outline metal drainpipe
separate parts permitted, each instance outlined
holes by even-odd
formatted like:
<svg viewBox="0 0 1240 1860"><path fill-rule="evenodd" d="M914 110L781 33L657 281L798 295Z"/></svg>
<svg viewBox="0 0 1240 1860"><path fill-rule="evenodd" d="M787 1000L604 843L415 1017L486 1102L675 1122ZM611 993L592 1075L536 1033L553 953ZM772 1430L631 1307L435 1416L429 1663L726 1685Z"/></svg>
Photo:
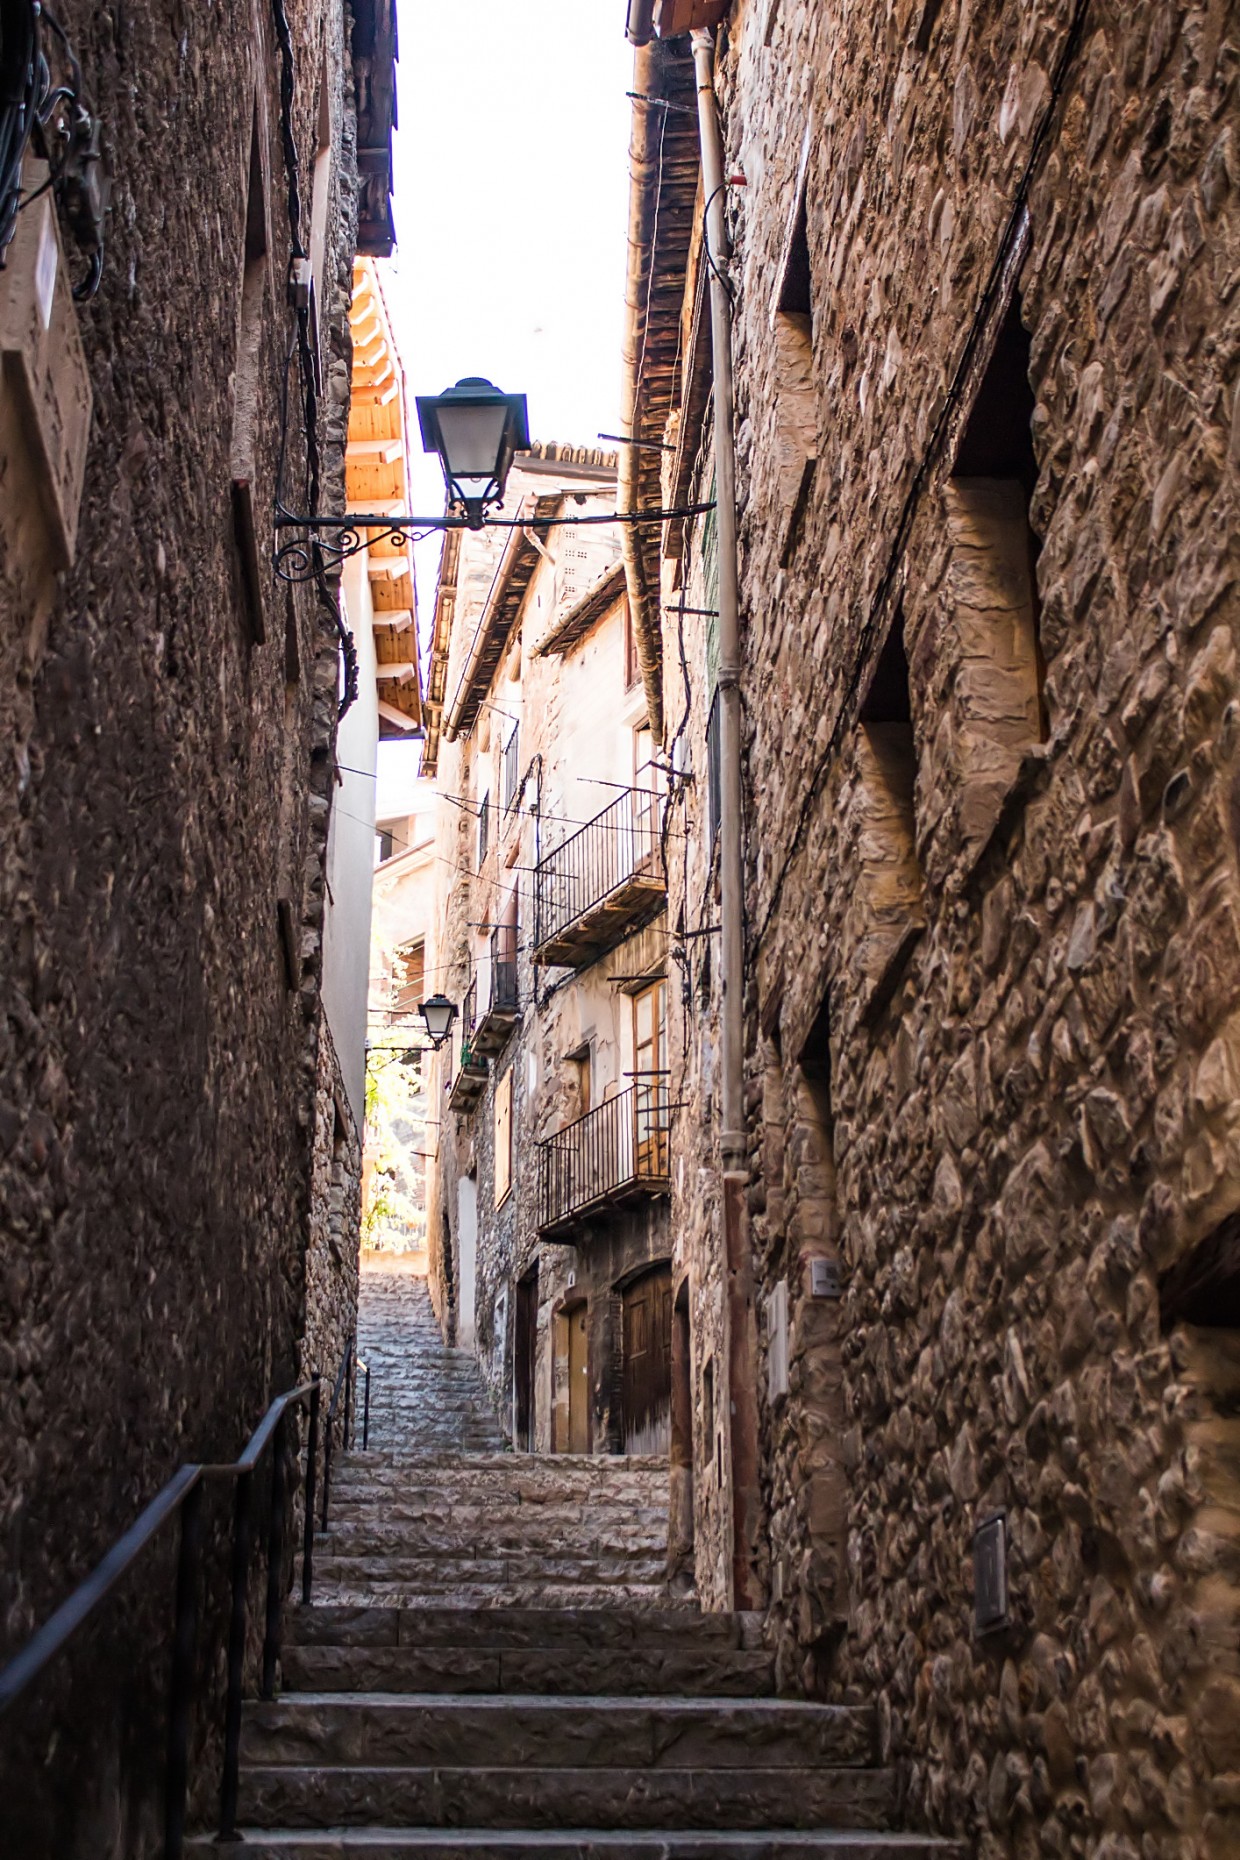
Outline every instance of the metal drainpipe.
<svg viewBox="0 0 1240 1860"><path fill-rule="evenodd" d="M721 272L730 255L725 220L723 148L713 83L715 34L697 29L692 35L698 105L707 248L714 262L710 269L716 517L719 573L720 839L722 1008L721 1157L726 1295L733 1554L731 1580L733 1608L759 1607L763 1599L754 1568L761 1514L758 1475L758 1434L754 1366L756 1355L752 1270L746 1224L747 1141L743 1096L743 1027L744 981L740 657L732 353L732 303Z"/></svg>

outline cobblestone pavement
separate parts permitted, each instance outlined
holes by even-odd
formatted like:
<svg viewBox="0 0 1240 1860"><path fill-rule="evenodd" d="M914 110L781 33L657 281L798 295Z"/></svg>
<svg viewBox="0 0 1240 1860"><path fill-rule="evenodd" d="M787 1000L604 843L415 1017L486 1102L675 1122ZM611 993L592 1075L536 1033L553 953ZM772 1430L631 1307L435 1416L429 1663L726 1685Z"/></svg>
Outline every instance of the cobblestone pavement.
<svg viewBox="0 0 1240 1860"><path fill-rule="evenodd" d="M363 1261L360 1284L358 1350L371 1371L371 1449L412 1454L496 1452L505 1444L471 1351L444 1347L424 1277L403 1260Z"/></svg>

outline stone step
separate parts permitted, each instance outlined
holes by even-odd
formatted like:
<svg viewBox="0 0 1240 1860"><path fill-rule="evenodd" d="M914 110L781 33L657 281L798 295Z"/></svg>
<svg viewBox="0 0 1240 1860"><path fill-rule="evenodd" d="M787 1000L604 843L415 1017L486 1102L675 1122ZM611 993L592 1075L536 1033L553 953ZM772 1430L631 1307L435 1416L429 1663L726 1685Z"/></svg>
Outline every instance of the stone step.
<svg viewBox="0 0 1240 1860"><path fill-rule="evenodd" d="M530 1476L538 1479L568 1481L579 1479L608 1483L668 1476L669 1460L664 1456L537 1454L499 1450L490 1453L466 1456L450 1451L438 1454L409 1451L371 1449L339 1455L335 1463L343 1477L361 1473L407 1472L430 1478L459 1478L468 1483L496 1475Z"/></svg>
<svg viewBox="0 0 1240 1860"><path fill-rule="evenodd" d="M240 1819L261 1828L348 1826L486 1827L517 1829L588 1827L738 1829L846 1827L879 1828L891 1817L895 1802L894 1772L859 1768L699 1768L402 1766L249 1765L242 1769Z"/></svg>
<svg viewBox="0 0 1240 1860"><path fill-rule="evenodd" d="M538 1652L677 1648L762 1650L762 1616L758 1613L701 1613L693 1604L660 1604L645 1608L516 1607L478 1611L449 1607L402 1610L396 1607L345 1607L315 1604L290 1610L286 1622L286 1641L289 1645L448 1648L520 1649Z"/></svg>
<svg viewBox="0 0 1240 1860"><path fill-rule="evenodd" d="M669 1646L533 1649L474 1646L289 1646L281 1658L284 1686L297 1690L333 1692L396 1692L547 1695L596 1693L701 1697L765 1697L774 1692L774 1655L709 1645L688 1648Z"/></svg>
<svg viewBox="0 0 1240 1860"><path fill-rule="evenodd" d="M355 1854L369 1860L403 1860L414 1854L425 1860L814 1860L818 1855L830 1860L967 1860L967 1847L927 1836L838 1829L771 1833L669 1829L621 1832L595 1829L499 1830L467 1828L433 1829L334 1828L312 1833L294 1830L270 1832L247 1827L240 1842L217 1843L213 1836L199 1836L187 1842L187 1851L214 1855L219 1860L347 1860Z"/></svg>
<svg viewBox="0 0 1240 1860"><path fill-rule="evenodd" d="M450 1523L456 1528L487 1528L510 1522L551 1521L556 1529L576 1523L606 1522L608 1528L626 1526L667 1531L667 1504L646 1505L604 1496L496 1494L491 1503L472 1495L469 1500L454 1501L437 1492L421 1493L413 1491L396 1496L387 1493L353 1490L339 1495L333 1486L330 1520L332 1529L345 1522Z"/></svg>
<svg viewBox="0 0 1240 1860"><path fill-rule="evenodd" d="M480 1555L472 1546L423 1553L415 1547L367 1548L347 1543L315 1547L314 1572L324 1582L336 1580L395 1582L419 1587L425 1583L438 1586L464 1580L476 1582L558 1582L659 1581L665 1573L666 1553L663 1549L559 1550L537 1545L506 1551L485 1547Z"/></svg>
<svg viewBox="0 0 1240 1860"><path fill-rule="evenodd" d="M666 1598L663 1584L630 1582L549 1584L541 1582L480 1584L466 1582L416 1585L397 1582L355 1581L346 1573L328 1579L321 1577L315 1565L314 1592L317 1603L358 1608L370 1606L401 1608L415 1614L422 1608L454 1607L483 1611L541 1607L549 1604L592 1611L637 1606L676 1606Z"/></svg>
<svg viewBox="0 0 1240 1860"><path fill-rule="evenodd" d="M678 1771L860 1767L874 1756L873 1715L857 1708L774 1699L754 1700L609 1696L481 1697L457 1694L293 1693L246 1709L241 1760L248 1766L459 1767L537 1767L582 1770Z"/></svg>
<svg viewBox="0 0 1240 1860"><path fill-rule="evenodd" d="M375 1521L332 1520L329 1531L316 1537L315 1558L433 1558L442 1561L539 1557L551 1565L584 1558L666 1562L666 1529L608 1527L576 1523L555 1529L553 1520L533 1518L522 1528L516 1523L498 1524L494 1530L454 1530L445 1524L431 1530L417 1523L386 1524Z"/></svg>

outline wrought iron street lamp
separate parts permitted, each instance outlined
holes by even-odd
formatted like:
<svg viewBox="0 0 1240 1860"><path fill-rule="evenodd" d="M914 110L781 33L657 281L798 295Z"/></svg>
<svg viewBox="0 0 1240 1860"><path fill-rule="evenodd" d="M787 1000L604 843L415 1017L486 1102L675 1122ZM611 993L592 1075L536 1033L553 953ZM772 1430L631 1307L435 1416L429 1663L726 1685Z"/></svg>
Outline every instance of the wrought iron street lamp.
<svg viewBox="0 0 1240 1860"><path fill-rule="evenodd" d="M466 377L437 397L417 397L416 406L425 451L438 453L451 507L461 512L469 529L480 530L484 524L487 507L500 502L515 452L530 446L525 395L507 395L482 377Z"/></svg>
<svg viewBox="0 0 1240 1860"><path fill-rule="evenodd" d="M344 560L383 539L399 550L436 532L491 527L522 529L530 520L519 513L511 518L491 514L499 504L516 454L530 447L525 395L504 393L482 377L466 377L440 395L418 397L416 402L424 447L439 456L448 494L448 512L439 516L417 517L389 511L356 511L342 517L295 511L284 500L282 462L276 496L274 570L279 579L291 583L318 581L325 600L331 601L323 576L339 573ZM695 516L714 508L713 500L677 508L565 514L538 518L532 527L540 533L558 525L654 524Z"/></svg>
<svg viewBox="0 0 1240 1860"><path fill-rule="evenodd" d="M440 993L436 994L419 1004L418 1011L433 1049L439 1051L449 1038L458 1013L457 1005Z"/></svg>

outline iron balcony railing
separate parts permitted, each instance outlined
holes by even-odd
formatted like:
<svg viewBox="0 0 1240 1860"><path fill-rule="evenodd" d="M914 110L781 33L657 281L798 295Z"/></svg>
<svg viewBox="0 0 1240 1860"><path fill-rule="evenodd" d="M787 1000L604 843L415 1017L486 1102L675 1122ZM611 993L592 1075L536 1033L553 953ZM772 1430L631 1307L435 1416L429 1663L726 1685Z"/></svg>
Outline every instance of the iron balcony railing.
<svg viewBox="0 0 1240 1860"><path fill-rule="evenodd" d="M474 1056L495 1057L506 1044L518 1015L518 984L515 929L498 928L492 935L489 961L484 963L475 974L478 1006L478 1018L471 1045Z"/></svg>
<svg viewBox="0 0 1240 1860"><path fill-rule="evenodd" d="M460 1016L460 1055L459 1070L467 1069L473 1062L473 1044L477 1023L477 1008L478 980L476 972L471 978L463 998Z"/></svg>
<svg viewBox="0 0 1240 1860"><path fill-rule="evenodd" d="M487 1074L487 1058L477 1047L478 1021L477 1011L478 979L475 973L467 987L461 1007L459 1041L459 1062L450 1081L448 1101L450 1109L467 1112L475 1104L485 1085Z"/></svg>
<svg viewBox="0 0 1240 1860"><path fill-rule="evenodd" d="M639 1194L655 1194L668 1189L671 1105L665 1077L641 1079L539 1144L537 1225L542 1232L554 1230L586 1211Z"/></svg>
<svg viewBox="0 0 1240 1860"><path fill-rule="evenodd" d="M497 929L492 933L486 1013L514 1013L518 1004L517 961L515 951L516 934L513 930Z"/></svg>
<svg viewBox="0 0 1240 1860"><path fill-rule="evenodd" d="M589 823L577 830L538 863L535 873L535 946L539 951L570 935L573 927L607 911L619 915L663 894L665 886L661 841L663 797L652 789L626 790Z"/></svg>

